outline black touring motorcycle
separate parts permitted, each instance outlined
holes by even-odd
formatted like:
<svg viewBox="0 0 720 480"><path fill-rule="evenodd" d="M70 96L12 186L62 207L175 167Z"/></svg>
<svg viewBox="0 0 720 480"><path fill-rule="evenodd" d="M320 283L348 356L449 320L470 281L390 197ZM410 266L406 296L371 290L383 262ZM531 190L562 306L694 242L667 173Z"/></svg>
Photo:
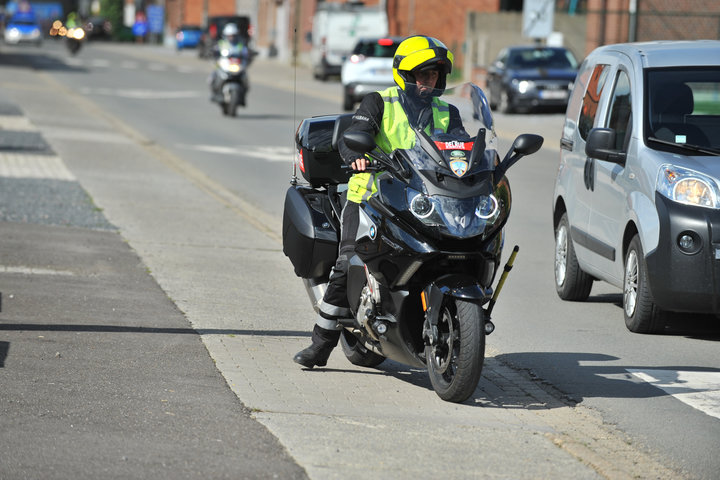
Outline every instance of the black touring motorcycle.
<svg viewBox="0 0 720 480"><path fill-rule="evenodd" d="M459 138L446 134L431 136L416 128L415 147L386 154L377 148L372 137L359 132L343 132L350 122L351 114L320 116L302 120L296 133L296 164L308 184L300 184L295 174L285 197L283 220L283 252L289 257L298 276L302 278L315 309L322 298L337 255L340 229L339 218L350 172L339 157L337 143L341 136L352 150L368 153L380 172L377 193L361 204L355 256L350 259L346 292L354 318L339 321L344 327L341 343L344 354L354 365L375 367L387 358L416 367L426 367L434 390L445 401L464 402L477 388L484 362L485 336L495 330L489 316L519 247L512 252L495 289L491 288L499 267L504 241L504 229L511 209L511 192L505 171L521 158L537 152L544 138L529 133L518 136L502 162L499 158L492 116L485 94L476 86L468 83L446 92L445 100L459 108L467 131L478 131L474 138Z"/></svg>

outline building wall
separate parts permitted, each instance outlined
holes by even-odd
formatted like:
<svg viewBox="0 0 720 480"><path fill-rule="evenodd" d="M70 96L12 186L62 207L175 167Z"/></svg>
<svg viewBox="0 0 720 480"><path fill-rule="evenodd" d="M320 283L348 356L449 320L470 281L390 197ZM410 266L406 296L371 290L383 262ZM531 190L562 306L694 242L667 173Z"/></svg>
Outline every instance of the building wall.
<svg viewBox="0 0 720 480"><path fill-rule="evenodd" d="M455 64L461 66L464 62L464 46L466 34L466 16L469 11L493 13L498 11L500 7L500 0L454 0L450 2L444 2L436 0L386 0L386 4L389 22L389 31L391 35L406 36L416 34L428 35L439 39L455 54Z"/></svg>
<svg viewBox="0 0 720 480"><path fill-rule="evenodd" d="M599 45L636 40L720 38L720 0L637 0L637 14L633 16L629 13L630 0L587 0L577 4L586 6L586 11L573 15L556 11L554 30L562 33L565 44L571 47L579 57L583 57ZM471 69L488 61L497 51L497 45L528 41L520 35L522 11L500 12L501 6L508 7L508 0L453 0L446 2L435 0L365 0L365 4L385 6L388 13L390 35L426 34L442 40L455 54L457 67ZM275 53L280 59L304 62L311 45L306 36L312 29L312 18L320 0L166 0L169 26L173 29L181 23L203 24L203 8L206 3L209 15L250 13L255 27L255 45L260 51ZM559 9L565 12L567 0L555 0ZM478 30L469 32L471 17ZM586 23L581 27L578 19L586 19ZM501 20L503 15L514 20ZM326 0L340 3L344 0ZM581 40L577 34L585 35ZM465 58L471 53L473 58Z"/></svg>
<svg viewBox="0 0 720 480"><path fill-rule="evenodd" d="M637 11L633 14L629 11L631 0L588 0L588 22L585 54L600 45L632 41L716 39L720 38L720 2L716 0L637 0Z"/></svg>
<svg viewBox="0 0 720 480"><path fill-rule="evenodd" d="M688 39L720 39L720 1L716 0L640 0L638 4L637 24L639 41L662 39L671 39L675 40Z"/></svg>

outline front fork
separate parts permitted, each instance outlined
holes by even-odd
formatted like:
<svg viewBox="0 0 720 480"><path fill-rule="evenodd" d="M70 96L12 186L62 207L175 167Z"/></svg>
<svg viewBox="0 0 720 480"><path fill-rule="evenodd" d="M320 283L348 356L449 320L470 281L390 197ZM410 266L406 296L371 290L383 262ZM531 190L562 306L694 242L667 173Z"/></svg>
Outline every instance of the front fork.
<svg viewBox="0 0 720 480"><path fill-rule="evenodd" d="M427 345L435 345L438 341L439 337L438 322L444 297L448 295L472 301L485 302L487 298L487 292L477 284L452 287L449 282L441 286L434 282L426 287L421 293L422 306L426 318L423 330L423 337ZM489 336L496 328L491 320L491 314L499 294L512 267L520 247L516 245L505 265L497 286L485 309L485 334Z"/></svg>

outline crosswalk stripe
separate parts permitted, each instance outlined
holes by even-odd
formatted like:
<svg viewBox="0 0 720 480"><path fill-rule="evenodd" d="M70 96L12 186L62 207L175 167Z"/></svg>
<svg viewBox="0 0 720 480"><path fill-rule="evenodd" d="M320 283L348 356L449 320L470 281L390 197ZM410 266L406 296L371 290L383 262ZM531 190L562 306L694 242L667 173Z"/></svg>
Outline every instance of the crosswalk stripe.
<svg viewBox="0 0 720 480"><path fill-rule="evenodd" d="M688 405L709 415L720 419L720 371L693 371L650 369L627 369L628 372L662 390Z"/></svg>

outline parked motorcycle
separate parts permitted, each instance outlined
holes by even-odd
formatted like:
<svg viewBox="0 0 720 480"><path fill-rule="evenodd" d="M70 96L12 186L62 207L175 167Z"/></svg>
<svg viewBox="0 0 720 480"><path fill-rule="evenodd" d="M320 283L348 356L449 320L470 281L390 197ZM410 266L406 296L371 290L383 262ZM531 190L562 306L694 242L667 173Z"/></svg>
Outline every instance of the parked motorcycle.
<svg viewBox="0 0 720 480"><path fill-rule="evenodd" d="M511 203L510 184L504 173L522 157L535 153L542 145L543 137L531 134L520 135L500 162L492 115L485 94L475 85L467 84L448 91L446 101L459 107L467 131L477 131L476 137L466 138L446 134L430 135L415 128L415 147L386 154L376 147L373 137L360 132L344 132L353 114L319 116L302 120L296 133L296 164L308 184L301 184L295 173L285 197L283 220L283 252L290 258L296 274L301 277L316 311L323 296L339 244L340 216L346 183L351 173L340 158L336 147L341 135L351 149L368 154L384 173L377 178L378 192L361 204L355 254L349 261L347 292L353 318L340 321L344 329L341 339L342 351L352 364L375 368L387 358L415 367L426 367L433 388L444 401L463 402L475 391L483 368L486 338L495 328L490 315L519 248L515 247L494 290L493 286L500 264Z"/></svg>
<svg viewBox="0 0 720 480"><path fill-rule="evenodd" d="M218 56L216 63L216 70L211 81L212 95L212 101L219 104L224 115L235 117L237 113L237 106L245 106L245 100L248 88L248 83L246 71L247 63L240 54L231 54L224 56Z"/></svg>
<svg viewBox="0 0 720 480"><path fill-rule="evenodd" d="M81 27L72 27L67 29L65 36L66 40L66 46L71 55L76 55L81 48L86 36L85 30Z"/></svg>

